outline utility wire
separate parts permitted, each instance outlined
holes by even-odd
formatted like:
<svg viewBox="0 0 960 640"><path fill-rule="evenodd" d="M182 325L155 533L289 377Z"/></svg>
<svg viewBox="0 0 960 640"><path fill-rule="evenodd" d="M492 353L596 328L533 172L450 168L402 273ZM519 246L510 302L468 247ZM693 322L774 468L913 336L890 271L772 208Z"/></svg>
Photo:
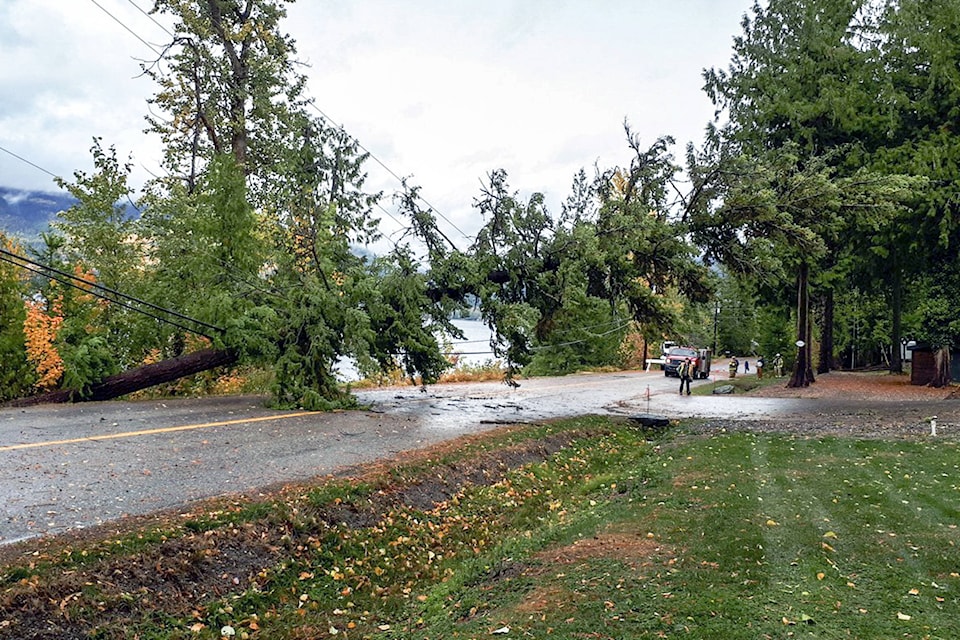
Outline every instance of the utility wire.
<svg viewBox="0 0 960 640"><path fill-rule="evenodd" d="M225 275L242 284L252 289L278 298L285 301L290 302L283 294L266 290L249 282L241 277L235 275L230 272L231 267L218 258L209 253L203 253L207 257L215 258L220 265L224 270ZM44 168L0 146L0 150L5 152L27 164L55 178L59 177ZM378 203L375 204L399 225L403 228L404 225ZM142 213L127 195L127 200L138 213ZM384 236L396 247L398 247L397 243L391 238ZM90 283L87 281L83 280L84 284L95 286L103 286ZM176 313L176 312L158 307L165 312ZM209 326L221 332L222 331L219 327ZM187 320L199 322L191 318L184 316ZM74 278L73 274L65 274L67 277ZM12 253L18 259L26 259ZM151 304L144 301L139 301L145 304ZM125 295L117 291L117 295Z"/></svg>
<svg viewBox="0 0 960 640"><path fill-rule="evenodd" d="M163 318L149 314L120 301L89 291L85 287L95 288L108 293L124 300L128 300L165 314L176 317L223 334L224 329L215 325L205 322L121 292L101 284L90 281L78 276L0 248L0 259L64 283L88 292L99 297L109 300L158 320L163 320ZM49 275L49 274L55 274L71 281L67 282ZM73 281L81 282L83 286L74 284ZM43 273L37 272L35 268L42 269ZM27 264L25 265L14 262L14 260ZM210 336L200 333L206 337Z"/></svg>
<svg viewBox="0 0 960 640"><path fill-rule="evenodd" d="M47 174L54 178L59 178L59 177L46 169L1 146L0 145L0 150L21 161L37 169L42 172Z"/></svg>
<svg viewBox="0 0 960 640"><path fill-rule="evenodd" d="M165 26L155 19L151 13L144 10L132 0L127 1L138 10L142 14L148 18L165 32L172 37L176 37L175 34L168 30Z"/></svg>
<svg viewBox="0 0 960 640"><path fill-rule="evenodd" d="M363 150L371 158L399 182L403 184L404 180L368 149L355 137L348 133L346 134L352 138L359 148ZM469 236L439 210L422 196L416 196L442 219L463 236L467 240L473 239ZM329 123L340 129L346 133L346 129L327 115L311 100L307 103L313 108Z"/></svg>
<svg viewBox="0 0 960 640"><path fill-rule="evenodd" d="M189 327L172 320L149 313L121 300L116 300L63 278L53 275L42 268L33 267L27 264L21 264L4 255L0 255L0 261L6 262L12 265L59 282L66 286L76 289L148 317L155 320L174 326L188 332L197 334L212 340L214 337L195 328ZM73 277L89 285L88 281ZM190 319L200 324L206 323ZM45 267L54 271L51 267Z"/></svg>
<svg viewBox="0 0 960 640"><path fill-rule="evenodd" d="M400 183L404 180L368 149L355 137L346 132L345 128L326 115L311 99L308 104L318 112L327 122L340 129L353 140L363 151ZM124 23L94 0L90 0L125 29L159 56L163 55ZM426 205L468 240L472 239L422 196L418 196ZM130 4L170 36L175 37L173 33L132 0L127 0ZM377 207L395 222L406 230L410 229L410 225L405 225L378 203Z"/></svg>
<svg viewBox="0 0 960 640"><path fill-rule="evenodd" d="M99 8L122 27L146 46L159 56L163 54L151 44L145 40L113 14L95 0L89 0Z"/></svg>
<svg viewBox="0 0 960 640"><path fill-rule="evenodd" d="M544 345L539 347L530 347L532 352L547 350L558 347L569 346L584 343L588 341L588 339L582 339L560 343ZM630 324L628 321L615 328L600 334L591 334L592 338L602 337L622 330Z"/></svg>

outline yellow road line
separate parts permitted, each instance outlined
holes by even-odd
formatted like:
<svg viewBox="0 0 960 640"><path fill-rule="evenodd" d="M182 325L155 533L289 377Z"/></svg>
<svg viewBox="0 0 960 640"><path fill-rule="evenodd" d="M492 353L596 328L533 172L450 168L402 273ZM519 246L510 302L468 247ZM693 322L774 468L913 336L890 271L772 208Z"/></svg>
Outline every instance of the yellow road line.
<svg viewBox="0 0 960 640"><path fill-rule="evenodd" d="M141 436L192 430L214 427L257 422L278 420L308 415L312 412L299 412L297 413L277 415L204 423L192 425L185 425L136 431L131 431L120 433L61 440L0 446L0 452L49 446L65 445L86 442L96 442L106 440Z"/></svg>

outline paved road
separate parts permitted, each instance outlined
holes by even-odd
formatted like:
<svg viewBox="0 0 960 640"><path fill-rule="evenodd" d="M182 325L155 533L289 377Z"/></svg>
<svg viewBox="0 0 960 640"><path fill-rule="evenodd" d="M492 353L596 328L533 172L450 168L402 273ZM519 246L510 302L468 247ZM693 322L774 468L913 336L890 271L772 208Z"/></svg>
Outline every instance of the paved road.
<svg viewBox="0 0 960 640"><path fill-rule="evenodd" d="M626 372L528 380L515 390L498 382L437 385L425 392L409 387L357 392L367 410L331 413L282 412L265 409L260 398L243 397L174 400L161 402L111 402L0 410L0 544L183 505L195 500L333 473L339 469L503 424L594 413L666 413L673 416L770 417L808 412L812 401L732 397L677 396L677 381L658 372Z"/></svg>

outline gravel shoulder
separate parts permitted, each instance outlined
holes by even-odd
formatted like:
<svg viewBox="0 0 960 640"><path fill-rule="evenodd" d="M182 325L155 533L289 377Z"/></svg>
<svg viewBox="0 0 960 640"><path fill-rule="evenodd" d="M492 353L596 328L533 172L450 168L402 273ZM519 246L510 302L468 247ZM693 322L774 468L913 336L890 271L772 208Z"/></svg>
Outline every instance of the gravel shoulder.
<svg viewBox="0 0 960 640"><path fill-rule="evenodd" d="M764 397L801 398L853 401L937 401L950 399L956 396L960 390L955 386L940 388L910 384L910 377L906 375L896 375L883 371L876 372L834 372L817 376L816 382L808 387L791 389L783 385L779 384L766 386L751 392L751 396Z"/></svg>
<svg viewBox="0 0 960 640"><path fill-rule="evenodd" d="M809 410L798 416L756 420L705 419L690 425L689 431L699 433L721 430L752 431L760 433L788 433L803 437L823 437L827 436L877 438L932 437L932 421L936 421L936 437L960 441L960 387L953 385L943 388L911 385L909 375L894 375L883 372L834 372L817 376L815 383L805 388L786 388L786 382L765 386L748 393L744 397L775 398L809 401Z"/></svg>

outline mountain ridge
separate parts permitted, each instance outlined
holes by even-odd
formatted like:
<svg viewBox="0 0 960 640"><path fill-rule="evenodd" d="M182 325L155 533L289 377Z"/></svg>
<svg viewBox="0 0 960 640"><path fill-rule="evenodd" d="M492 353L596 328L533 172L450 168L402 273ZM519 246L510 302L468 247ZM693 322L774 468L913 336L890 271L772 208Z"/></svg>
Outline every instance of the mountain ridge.
<svg viewBox="0 0 960 640"><path fill-rule="evenodd" d="M20 189L0 186L0 230L8 235L23 241L30 242L37 240L42 232L48 231L58 212L68 209L79 201L68 194L35 190Z"/></svg>

